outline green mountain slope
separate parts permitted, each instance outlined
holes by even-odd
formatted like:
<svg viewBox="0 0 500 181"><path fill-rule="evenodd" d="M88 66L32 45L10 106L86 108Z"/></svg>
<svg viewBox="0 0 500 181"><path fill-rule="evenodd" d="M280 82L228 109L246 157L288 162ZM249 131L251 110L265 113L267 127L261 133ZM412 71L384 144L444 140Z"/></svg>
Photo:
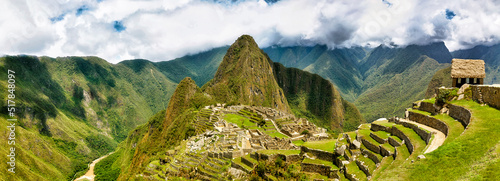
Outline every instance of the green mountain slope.
<svg viewBox="0 0 500 181"><path fill-rule="evenodd" d="M88 162L113 150L118 142L125 139L129 131L141 124L146 122L147 118L166 107L167 97L173 93L173 89L176 84L167 78L153 66L148 66L140 71L136 71L122 64L113 65L97 57L64 57L60 58L21 56L8 56L0 58L0 67L2 76L0 83L2 90L7 90L7 69L15 71L16 79L16 107L19 120L17 130L19 139L23 140L18 146L18 173L11 179L20 180L68 180L75 177L75 173L86 170ZM6 97L7 91L2 91L2 119L7 118ZM7 152L8 147L1 147L1 152Z"/></svg>
<svg viewBox="0 0 500 181"><path fill-rule="evenodd" d="M329 80L337 87L341 95L348 100L353 102L360 110L363 115L368 121L372 121L380 117L388 117L400 112L415 100L424 98L425 88L436 71L445 67L447 63L451 62L451 55L445 45L441 42L422 46L412 45L401 48L392 48L384 46L380 46L374 49L361 48L339 49L329 50L325 47L320 46L310 47L274 47L263 49L270 55L271 59L276 60L284 65L288 65L314 73L316 73ZM411 80L416 82L408 82Z"/></svg>

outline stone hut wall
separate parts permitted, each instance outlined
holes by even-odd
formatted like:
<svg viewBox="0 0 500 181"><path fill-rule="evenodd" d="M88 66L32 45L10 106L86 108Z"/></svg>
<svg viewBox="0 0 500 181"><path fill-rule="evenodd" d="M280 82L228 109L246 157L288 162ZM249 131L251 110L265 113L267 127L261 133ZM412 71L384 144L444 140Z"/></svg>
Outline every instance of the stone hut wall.
<svg viewBox="0 0 500 181"><path fill-rule="evenodd" d="M448 134L448 126L443 122L433 117L410 111L409 112L409 119L418 123L423 124L438 130L442 132L447 136Z"/></svg>
<svg viewBox="0 0 500 181"><path fill-rule="evenodd" d="M372 123L371 125L371 129L370 127L371 131L377 132L375 131L384 131L388 132L389 128L386 127L381 125Z"/></svg>
<svg viewBox="0 0 500 181"><path fill-rule="evenodd" d="M465 127L467 127L469 125L471 117L471 112L467 109L463 107L450 104L448 105L449 109L449 115L455 119L456 119Z"/></svg>
<svg viewBox="0 0 500 181"><path fill-rule="evenodd" d="M309 153L313 155L318 159L319 159L331 162L335 162L336 158L336 155L333 153L332 153L325 151L315 149L311 149L303 146L301 146L301 153Z"/></svg>
<svg viewBox="0 0 500 181"><path fill-rule="evenodd" d="M375 145L368 141L364 138L362 138L361 141L364 146L368 149L375 153L380 154L380 149L379 145Z"/></svg>
<svg viewBox="0 0 500 181"><path fill-rule="evenodd" d="M500 87L492 86L485 86L471 85L472 89L472 99L477 102L486 104L497 109L500 109Z"/></svg>
<svg viewBox="0 0 500 181"><path fill-rule="evenodd" d="M434 108L434 104L426 102L420 102L420 107L419 105L418 110L424 111L427 112L434 114L436 113L436 109Z"/></svg>
<svg viewBox="0 0 500 181"><path fill-rule="evenodd" d="M404 142L407 147L410 154L412 154L414 150L413 144L411 142L408 136L406 135L400 130L396 127L392 127L392 129L391 133L399 138L404 141Z"/></svg>

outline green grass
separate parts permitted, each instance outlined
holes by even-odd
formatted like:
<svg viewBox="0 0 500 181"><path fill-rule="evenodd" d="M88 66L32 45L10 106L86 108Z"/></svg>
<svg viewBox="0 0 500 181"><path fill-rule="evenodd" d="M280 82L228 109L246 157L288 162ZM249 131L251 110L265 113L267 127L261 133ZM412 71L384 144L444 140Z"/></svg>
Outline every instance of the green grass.
<svg viewBox="0 0 500 181"><path fill-rule="evenodd" d="M371 132L374 134L378 136L383 139L387 139L390 135L390 133L383 131L378 131L376 132Z"/></svg>
<svg viewBox="0 0 500 181"><path fill-rule="evenodd" d="M297 146L302 146L305 142L302 140L294 140L291 142Z"/></svg>
<svg viewBox="0 0 500 181"><path fill-rule="evenodd" d="M241 162L241 157L236 157L238 158L234 158L233 161L235 163L236 163L241 166L248 170L254 170L245 164Z"/></svg>
<svg viewBox="0 0 500 181"><path fill-rule="evenodd" d="M240 115L232 114L225 114L224 118L227 122L236 124L241 128L246 128L255 127L256 125L256 124L252 122L247 118Z"/></svg>
<svg viewBox="0 0 500 181"><path fill-rule="evenodd" d="M435 104L435 98L429 98L431 99L426 99L421 102L423 102L432 103L430 104Z"/></svg>
<svg viewBox="0 0 500 181"><path fill-rule="evenodd" d="M300 150L260 150L256 152L261 153L269 155L275 154L292 155L296 155L300 154Z"/></svg>
<svg viewBox="0 0 500 181"><path fill-rule="evenodd" d="M318 164L328 166L332 167L331 168L331 170L334 170L339 168L331 162L319 159L312 159L306 158L301 162L305 163Z"/></svg>
<svg viewBox="0 0 500 181"><path fill-rule="evenodd" d="M431 180L456 180L460 179L469 180L491 180L497 179L500 171L499 162L500 158L499 154L500 136L500 111L488 106L483 106L471 101L452 101L453 104L465 107L472 111L472 119L470 124L463 134L451 141L446 143L435 151L426 155L427 159L422 160L416 163L413 170L408 170L407 173L413 179L422 180L420 179ZM448 169L439 169L444 167Z"/></svg>
<svg viewBox="0 0 500 181"><path fill-rule="evenodd" d="M310 142L306 142L302 145L309 148L322 150L324 151L333 152L335 147L335 143L338 141L335 139L329 139L331 140L314 141Z"/></svg>

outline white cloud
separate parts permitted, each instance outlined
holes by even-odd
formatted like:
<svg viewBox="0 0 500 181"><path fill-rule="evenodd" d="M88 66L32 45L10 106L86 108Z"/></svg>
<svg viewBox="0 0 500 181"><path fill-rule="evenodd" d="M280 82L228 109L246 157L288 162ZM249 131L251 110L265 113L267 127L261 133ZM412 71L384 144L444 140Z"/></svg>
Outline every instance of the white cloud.
<svg viewBox="0 0 500 181"><path fill-rule="evenodd" d="M375 1L371 0L355 1L345 0L285 0L269 5L262 0L246 0L231 4L226 1L192 0L105 0L101 2L94 0L86 0L77 2L62 0L51 1L20 0L6 2L0 9L0 54L29 54L54 56L85 55L96 55L115 63L125 59L142 58L154 61L162 61L230 44L241 34L251 34L262 48L276 44L285 46L323 44L331 48L387 44L395 44L401 46L412 44L425 44L437 41L444 41L451 50L470 48L479 44L489 45L499 43L500 35L500 5L493 0L469 1L446 0L444 1L400 0ZM116 20L125 27L125 31L117 32L113 27ZM446 19L446 8L457 14L452 20ZM86 10L77 15L77 9L84 6Z"/></svg>

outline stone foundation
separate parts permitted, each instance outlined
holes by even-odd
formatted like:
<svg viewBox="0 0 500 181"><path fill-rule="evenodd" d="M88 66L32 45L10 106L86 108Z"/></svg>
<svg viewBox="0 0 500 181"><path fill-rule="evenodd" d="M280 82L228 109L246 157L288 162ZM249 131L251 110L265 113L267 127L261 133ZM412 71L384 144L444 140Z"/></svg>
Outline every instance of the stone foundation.
<svg viewBox="0 0 500 181"><path fill-rule="evenodd" d="M331 170L331 167L329 166L322 165L318 164L306 163L301 163L301 171L304 172L310 172L317 173L322 175L327 176L330 178L338 178L338 170Z"/></svg>

